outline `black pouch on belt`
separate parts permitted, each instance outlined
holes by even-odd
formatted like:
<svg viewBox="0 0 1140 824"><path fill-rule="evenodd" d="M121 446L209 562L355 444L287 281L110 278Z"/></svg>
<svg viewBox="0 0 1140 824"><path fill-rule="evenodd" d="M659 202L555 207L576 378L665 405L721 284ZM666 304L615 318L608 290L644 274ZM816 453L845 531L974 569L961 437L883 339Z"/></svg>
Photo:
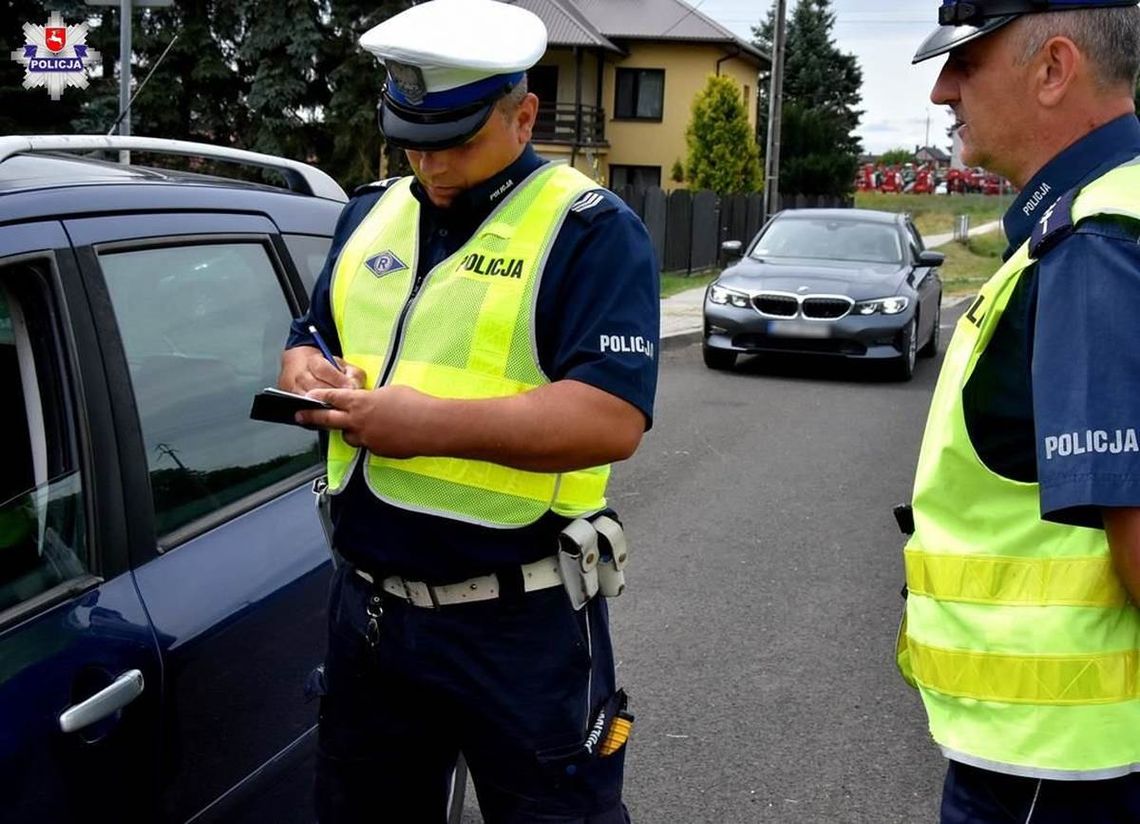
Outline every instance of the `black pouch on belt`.
<svg viewBox="0 0 1140 824"><path fill-rule="evenodd" d="M595 759L606 758L619 752L625 745L631 733L634 717L628 710L628 698L624 690L618 689L598 710L583 741L571 746L539 751L536 756L540 766L571 777L585 764Z"/></svg>

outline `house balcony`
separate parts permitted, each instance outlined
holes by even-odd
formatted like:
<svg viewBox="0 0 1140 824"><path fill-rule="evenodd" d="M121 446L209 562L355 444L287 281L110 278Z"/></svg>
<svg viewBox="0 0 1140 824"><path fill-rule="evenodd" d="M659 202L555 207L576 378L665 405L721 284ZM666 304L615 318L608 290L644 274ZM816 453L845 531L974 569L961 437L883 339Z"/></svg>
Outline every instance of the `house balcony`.
<svg viewBox="0 0 1140 824"><path fill-rule="evenodd" d="M547 104L543 103L539 107L532 139L536 143L575 148L585 148L606 149L609 145L605 137L605 111L597 106L556 103Z"/></svg>

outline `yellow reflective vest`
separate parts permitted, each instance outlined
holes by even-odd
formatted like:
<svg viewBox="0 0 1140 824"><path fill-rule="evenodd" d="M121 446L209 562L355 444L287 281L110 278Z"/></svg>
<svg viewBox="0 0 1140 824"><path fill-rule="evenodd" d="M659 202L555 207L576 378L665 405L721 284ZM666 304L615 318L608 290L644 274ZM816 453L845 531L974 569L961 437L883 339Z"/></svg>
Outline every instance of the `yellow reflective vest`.
<svg viewBox="0 0 1140 824"><path fill-rule="evenodd" d="M345 359L365 370L368 386L405 385L439 398L484 399L518 394L549 383L539 363L535 335L536 299L547 257L572 202L596 184L570 167L547 165L535 171L506 196L462 248L427 272L417 290L415 280L418 262L420 205L411 192L412 177L392 183L347 241L335 266L331 288L332 311ZM572 518L604 509L609 465L565 473L528 472L489 462L442 457L391 459L366 452L366 480L375 496L398 507L492 527L516 527L532 523L550 510ZM327 463L330 492L342 491L362 454L335 432L330 435Z"/></svg>
<svg viewBox="0 0 1140 824"><path fill-rule="evenodd" d="M935 391L920 456L913 497L915 532L905 548L907 606L897 656L903 675L921 691L933 737L949 758L995 771L1039 778L1099 779L1123 775L1140 767L1140 616L1115 573L1104 531L1042 521L1038 484L1014 481L991 472L978 458L965 426L963 389L991 339L1020 276L1033 264L1028 241L997 271L959 321ZM1079 193L1070 212L1073 224L1098 213L1140 218L1140 165L1124 165L1104 175Z"/></svg>

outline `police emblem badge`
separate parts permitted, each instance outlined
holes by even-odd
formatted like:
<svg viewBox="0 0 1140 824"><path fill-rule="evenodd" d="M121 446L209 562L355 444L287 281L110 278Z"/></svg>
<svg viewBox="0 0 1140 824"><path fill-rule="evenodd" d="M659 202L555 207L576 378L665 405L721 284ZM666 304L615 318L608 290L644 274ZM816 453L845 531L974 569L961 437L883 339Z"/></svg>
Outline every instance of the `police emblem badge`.
<svg viewBox="0 0 1140 824"><path fill-rule="evenodd" d="M426 95L426 85L422 71L418 67L389 60L386 64L388 75L401 93L411 105L421 105Z"/></svg>
<svg viewBox="0 0 1140 824"><path fill-rule="evenodd" d="M377 278L379 278L407 268L406 264L401 260L391 251L385 251L368 258L365 262L365 266L370 269Z"/></svg>
<svg viewBox="0 0 1140 824"><path fill-rule="evenodd" d="M11 58L25 66L24 89L39 87L46 88L52 100L59 101L65 89L70 87L85 89L88 85L88 71L98 65L101 59L100 53L86 45L89 24L66 25L59 12L52 11L45 25L24 23L23 30L25 44L22 49L10 53Z"/></svg>

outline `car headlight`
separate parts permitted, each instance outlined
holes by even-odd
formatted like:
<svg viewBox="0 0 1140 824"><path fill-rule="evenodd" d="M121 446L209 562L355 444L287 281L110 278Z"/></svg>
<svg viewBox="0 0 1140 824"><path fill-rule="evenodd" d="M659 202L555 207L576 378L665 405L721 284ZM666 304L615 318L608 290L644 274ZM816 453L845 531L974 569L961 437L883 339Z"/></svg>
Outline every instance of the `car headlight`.
<svg viewBox="0 0 1140 824"><path fill-rule="evenodd" d="M901 296L856 302L854 312L860 315L869 315L879 313L887 315L894 315L902 312L909 306L909 298Z"/></svg>
<svg viewBox="0 0 1140 824"><path fill-rule="evenodd" d="M709 299L713 304L730 305L740 308L747 308L750 304L750 297L746 294L715 285L710 288L709 295Z"/></svg>

